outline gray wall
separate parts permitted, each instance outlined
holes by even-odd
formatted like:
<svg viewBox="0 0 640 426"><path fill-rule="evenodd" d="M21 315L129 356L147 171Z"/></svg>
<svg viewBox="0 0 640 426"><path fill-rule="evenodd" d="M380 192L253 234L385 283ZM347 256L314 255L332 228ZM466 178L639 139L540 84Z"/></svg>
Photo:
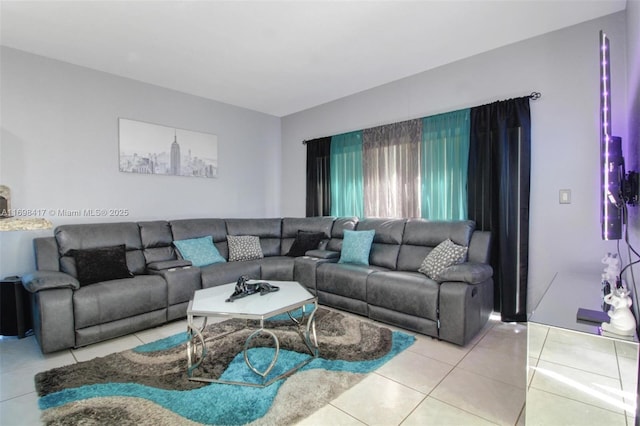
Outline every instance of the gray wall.
<svg viewBox="0 0 640 426"><path fill-rule="evenodd" d="M507 46L286 117L282 121L283 150L282 193L291 194L282 201L283 215L305 215L305 150L300 141L488 103L497 100L526 95L535 90L542 93L542 99L531 102L532 120L532 176L531 195L529 289L529 310L537 303L556 272L588 268L594 272L594 279L598 279L602 266L599 261L607 251L615 251L615 243L601 241L599 199L599 65L598 33L601 28L610 36L612 45L613 101L613 128L626 138L627 119L626 94L626 13L622 12ZM572 204L560 206L558 190L565 188L572 190Z"/></svg>
<svg viewBox="0 0 640 426"><path fill-rule="evenodd" d="M126 220L166 219L188 217L272 217L280 214L281 120L276 117L177 92L7 48L1 48L1 109L2 129L0 151L0 183L12 188L12 208L47 209L124 208L131 212L127 218L65 217L46 215L54 224ZM218 135L219 179L143 175L118 172L118 121L120 117ZM0 277L24 273L34 268L31 242L34 236L52 235L52 231L0 232Z"/></svg>

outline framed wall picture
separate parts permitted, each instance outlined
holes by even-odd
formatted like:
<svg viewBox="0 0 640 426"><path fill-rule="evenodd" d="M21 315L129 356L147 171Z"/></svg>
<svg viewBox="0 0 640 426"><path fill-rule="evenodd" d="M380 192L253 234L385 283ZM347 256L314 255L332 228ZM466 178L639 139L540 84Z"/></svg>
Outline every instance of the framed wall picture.
<svg viewBox="0 0 640 426"><path fill-rule="evenodd" d="M208 178L216 178L218 174L218 141L216 135L132 120L119 117L119 168L121 172Z"/></svg>

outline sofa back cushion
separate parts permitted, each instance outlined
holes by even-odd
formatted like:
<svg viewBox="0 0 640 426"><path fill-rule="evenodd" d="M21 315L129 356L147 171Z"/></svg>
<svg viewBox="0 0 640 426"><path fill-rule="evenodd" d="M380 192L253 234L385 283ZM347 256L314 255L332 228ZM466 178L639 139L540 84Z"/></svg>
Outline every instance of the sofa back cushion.
<svg viewBox="0 0 640 426"><path fill-rule="evenodd" d="M127 222L117 223L83 224L75 225L62 225L56 228L54 235L57 241L60 258L60 269L65 272L77 278L77 272L72 250L92 249L125 245L127 267L133 274L144 274L146 266L138 223Z"/></svg>
<svg viewBox="0 0 640 426"><path fill-rule="evenodd" d="M168 221L150 221L146 222L139 222L141 240L143 247L143 253L147 264L154 262L173 260L177 259L175 250L172 244L173 238L170 225Z"/></svg>
<svg viewBox="0 0 640 426"><path fill-rule="evenodd" d="M409 219L406 223L398 259L397 269L405 271L418 271L425 257L439 244L448 238L456 244L468 247L475 227L475 222L471 221L432 221L421 219Z"/></svg>
<svg viewBox="0 0 640 426"><path fill-rule="evenodd" d="M355 230L358 222L358 218L354 217L344 217L335 219L331 231L331 238L327 244L326 249L332 251L340 252L342 248L342 241L344 237L344 230Z"/></svg>
<svg viewBox="0 0 640 426"><path fill-rule="evenodd" d="M260 238L260 243L264 257L275 256L281 255L282 220L279 218L277 219L226 219L227 234L234 236L256 236Z"/></svg>
<svg viewBox="0 0 640 426"><path fill-rule="evenodd" d="M172 235L172 240L185 240L202 237L211 236L216 247L221 256L228 260L228 246L226 240L227 232L225 219L182 219L171 221L170 224Z"/></svg>
<svg viewBox="0 0 640 426"><path fill-rule="evenodd" d="M299 231L316 232L323 234L323 240L320 247L315 248L324 248L328 240L331 236L331 232L334 220L334 217L325 217L290 218L282 218L282 225L281 255L286 255L289 251Z"/></svg>
<svg viewBox="0 0 640 426"><path fill-rule="evenodd" d="M36 269L42 271L42 270L51 271L60 271L60 257L57 242L55 237L51 236L52 237L44 237L34 238L33 242L35 253Z"/></svg>
<svg viewBox="0 0 640 426"><path fill-rule="evenodd" d="M397 219L367 218L359 221L356 228L358 231L371 230L375 230L374 240L371 249L369 260L370 265L380 266L388 269L395 270L397 265L397 261L406 221L405 219Z"/></svg>

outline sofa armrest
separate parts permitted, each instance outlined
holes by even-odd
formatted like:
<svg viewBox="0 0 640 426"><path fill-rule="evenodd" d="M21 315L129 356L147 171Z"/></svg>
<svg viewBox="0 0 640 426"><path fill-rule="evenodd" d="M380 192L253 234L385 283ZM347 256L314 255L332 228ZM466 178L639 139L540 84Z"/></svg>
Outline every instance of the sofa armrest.
<svg viewBox="0 0 640 426"><path fill-rule="evenodd" d="M493 276L493 270L491 266L483 263L469 262L453 265L440 272L438 279L442 282L455 282L457 281L472 284L477 284L485 281Z"/></svg>
<svg viewBox="0 0 640 426"><path fill-rule="evenodd" d="M31 294L32 306L33 331L43 353L49 353L74 347L75 343L73 296L74 291L69 288L53 288Z"/></svg>
<svg viewBox="0 0 640 426"><path fill-rule="evenodd" d="M311 250L304 253L308 256L316 258L325 259L337 259L340 257L340 253L335 251L325 250L321 250L317 249L315 250Z"/></svg>
<svg viewBox="0 0 640 426"><path fill-rule="evenodd" d="M23 285L28 292L35 293L42 290L69 288L73 290L76 290L80 288L80 284L78 280L69 274L63 272L55 271L39 270L22 277Z"/></svg>
<svg viewBox="0 0 640 426"><path fill-rule="evenodd" d="M483 282L472 284L461 282L443 282L440 287L439 306L439 338L462 346L466 345L479 331L486 323L493 309L493 280L489 278Z"/></svg>
<svg viewBox="0 0 640 426"><path fill-rule="evenodd" d="M322 258L311 256L303 256L299 257L296 257L294 263L294 281L298 282L309 290L312 294L317 295L316 282L316 271L318 266L325 263L333 263L337 262L338 258ZM315 250L321 252L326 250ZM306 253L312 252L310 251Z"/></svg>

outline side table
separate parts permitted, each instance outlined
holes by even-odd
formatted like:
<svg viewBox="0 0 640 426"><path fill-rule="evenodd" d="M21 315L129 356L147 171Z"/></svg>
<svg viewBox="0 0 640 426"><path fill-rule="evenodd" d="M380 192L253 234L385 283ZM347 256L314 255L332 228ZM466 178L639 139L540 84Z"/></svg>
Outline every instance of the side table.
<svg viewBox="0 0 640 426"><path fill-rule="evenodd" d="M619 336L602 330L600 323L586 322L577 319L578 308L602 311L601 278L599 271L569 271L556 274L542 298L529 317L527 338L528 342L526 404L526 426L581 424L638 425L637 404L638 363L640 344L636 336Z"/></svg>
<svg viewBox="0 0 640 426"><path fill-rule="evenodd" d="M17 336L20 338L24 338L32 327L31 322L31 309L28 295L22 284L21 278L16 276L5 277L0 283L0 335L7 336Z"/></svg>

